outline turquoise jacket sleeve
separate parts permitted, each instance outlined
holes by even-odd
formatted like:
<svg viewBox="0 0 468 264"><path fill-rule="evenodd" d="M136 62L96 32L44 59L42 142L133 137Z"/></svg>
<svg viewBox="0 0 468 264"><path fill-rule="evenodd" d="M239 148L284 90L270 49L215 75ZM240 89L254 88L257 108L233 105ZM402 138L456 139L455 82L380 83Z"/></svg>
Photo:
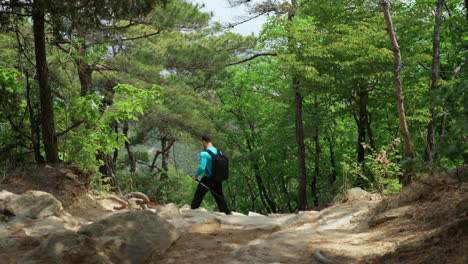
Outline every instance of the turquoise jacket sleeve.
<svg viewBox="0 0 468 264"><path fill-rule="evenodd" d="M197 178L205 171L207 164L208 157L202 153L204 153L205 152L201 152L200 155L200 162L199 167L195 175L196 179Z"/></svg>

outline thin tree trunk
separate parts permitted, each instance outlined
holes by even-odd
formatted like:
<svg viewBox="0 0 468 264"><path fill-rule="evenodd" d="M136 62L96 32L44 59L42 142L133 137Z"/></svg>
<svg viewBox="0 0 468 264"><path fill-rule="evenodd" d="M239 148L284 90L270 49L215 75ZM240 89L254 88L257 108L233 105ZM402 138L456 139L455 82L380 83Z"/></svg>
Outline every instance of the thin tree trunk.
<svg viewBox="0 0 468 264"><path fill-rule="evenodd" d="M320 173L320 155L321 151L319 139L319 129L318 124L315 129L314 141L315 143L315 175L312 180L311 183L311 191L315 207L316 206L318 206L317 184L317 180L319 179Z"/></svg>
<svg viewBox="0 0 468 264"><path fill-rule="evenodd" d="M168 141L166 137L162 137L164 138L161 138L161 147L163 151L162 152L162 161L161 166L163 170L163 172L160 177L161 180L167 179L168 177L168 173L167 175L169 160L169 155L170 149L167 148L167 145ZM167 150L167 151L164 150L168 149Z"/></svg>
<svg viewBox="0 0 468 264"><path fill-rule="evenodd" d="M276 212L276 206L275 204L268 194L268 192L265 187L263 180L260 174L260 167L259 165L256 157L251 158L252 167L258 188L259 188L260 196L262 199L263 197L266 202L265 207L268 212L272 213ZM253 147L251 141L248 137L249 136L245 135L247 146L248 152L249 150L250 155L253 155Z"/></svg>
<svg viewBox="0 0 468 264"><path fill-rule="evenodd" d="M329 179L329 183L332 184L336 181L336 163L334 149L333 139L330 135L328 138L329 144L330 158L331 168L332 170Z"/></svg>
<svg viewBox="0 0 468 264"><path fill-rule="evenodd" d="M121 190L116 177L115 174L113 161L111 156L107 154L103 154L102 152L98 154L97 158L105 163L104 165L100 166L99 170L103 177L109 184L114 192L118 194L118 195L122 195Z"/></svg>
<svg viewBox="0 0 468 264"><path fill-rule="evenodd" d="M357 149L357 162L364 168L365 154L365 150L362 143L366 142L366 133L368 126L368 113L367 109L368 99L368 91L365 89L359 89L358 94L359 97L357 102L359 110L358 114L355 118L358 130Z"/></svg>
<svg viewBox="0 0 468 264"><path fill-rule="evenodd" d="M130 143L127 141L125 141L125 146L129 157L130 163L130 171L129 169L132 179L134 175L136 170L136 160L131 147ZM128 140L128 129L129 131L128 121L125 121L124 124L123 129L123 133Z"/></svg>
<svg viewBox="0 0 468 264"><path fill-rule="evenodd" d="M116 149L114 150L113 161L114 165L117 161L118 155L119 155L119 151L120 150ZM113 126L114 128L114 132L117 133L118 133L119 125L116 121Z"/></svg>
<svg viewBox="0 0 468 264"><path fill-rule="evenodd" d="M50 84L48 78L48 70L46 50L45 31L45 5L44 0L34 0L33 4L32 15L34 38L35 50L36 66L40 91L40 96L42 133L44 148L46 155L47 162L52 163L59 163L57 144L57 139L55 129L53 106Z"/></svg>
<svg viewBox="0 0 468 264"><path fill-rule="evenodd" d="M298 210L305 210L307 205L307 177L305 161L305 151L304 132L302 114L302 109L303 97L300 92L299 86L299 82L298 78L295 73L292 73L292 89L294 96L295 122L295 134L297 146L298 158ZM298 5L297 0L291 0L292 7L288 13L288 20L292 26L294 19L295 13ZM289 45L289 52L293 53L295 45L290 38L288 39Z"/></svg>
<svg viewBox="0 0 468 264"><path fill-rule="evenodd" d="M367 117L366 105L367 103L366 94L365 93L359 95L359 115L356 119L358 130L357 155L358 154L357 158L357 162L363 165L364 163L365 150L362 144L366 141L366 137Z"/></svg>
<svg viewBox="0 0 468 264"><path fill-rule="evenodd" d="M250 183L248 177L244 177L248 188L249 190L250 195L252 203L252 210L255 211L256 205L256 196ZM264 206L266 209L266 203L261 199Z"/></svg>
<svg viewBox="0 0 468 264"><path fill-rule="evenodd" d="M433 51L432 70L432 74L431 91L437 90L439 86L440 66L440 29L442 21L442 11L444 3L444 0L438 0L436 10L434 30L433 39ZM436 128L435 126L437 114L434 105L434 100L431 100L432 104L431 105L432 107L430 111L431 113L431 119L428 125L427 130L427 135L426 154L424 158L425 162L430 163L433 159L433 151L436 143L435 140L435 132Z"/></svg>
<svg viewBox="0 0 468 264"><path fill-rule="evenodd" d="M39 129L37 129L38 125L38 123L35 117L34 116L34 111L32 106L31 101L30 93L31 89L28 72L26 72L26 96L27 108L29 112L30 129L31 137L31 141L34 152L34 155L36 164L40 164L44 163L44 160L40 152L40 134Z"/></svg>
<svg viewBox="0 0 468 264"><path fill-rule="evenodd" d="M298 188L298 210L305 210L307 205L307 198L306 194L307 180L306 168L305 159L305 151L304 132L302 114L302 106L303 98L299 91L298 82L297 80L293 80L293 89L295 92L295 118L296 136L296 140L298 151L298 173L299 171L298 180L299 185Z"/></svg>
<svg viewBox="0 0 468 264"><path fill-rule="evenodd" d="M400 126L404 142L405 149L405 153L406 157L410 159L414 159L415 155L408 128L405 114L404 105L404 100L402 88L401 73L402 66L402 62L399 45L393 28L393 24L389 9L389 4L388 0L382 0L383 10L388 32L390 41L392 45L394 56L394 69L395 79L394 77L395 84L398 114L399 116ZM410 172L407 172L404 177L402 182L405 187L411 183L411 176Z"/></svg>
<svg viewBox="0 0 468 264"><path fill-rule="evenodd" d="M376 145L375 142L371 125L371 117L369 112L366 106L367 120L366 127L367 129L369 141L371 148L375 150L376 149Z"/></svg>
<svg viewBox="0 0 468 264"><path fill-rule="evenodd" d="M284 196L286 197L287 205L289 212L293 212L291 204L289 198L289 193L286 186L285 180L283 175L280 175L281 186L280 184L280 186Z"/></svg>

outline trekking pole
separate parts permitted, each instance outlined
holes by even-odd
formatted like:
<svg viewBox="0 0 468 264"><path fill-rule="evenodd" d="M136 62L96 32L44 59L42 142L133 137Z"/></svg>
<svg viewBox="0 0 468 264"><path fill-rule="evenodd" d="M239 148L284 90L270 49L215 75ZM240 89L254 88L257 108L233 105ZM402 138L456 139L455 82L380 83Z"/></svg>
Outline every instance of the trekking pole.
<svg viewBox="0 0 468 264"><path fill-rule="evenodd" d="M197 183L198 181L199 183L200 184L212 193L213 193L219 198L223 200L227 205L227 203L224 198L220 196L220 195L213 191L207 186L197 179Z"/></svg>
<svg viewBox="0 0 468 264"><path fill-rule="evenodd" d="M219 198L222 200L228 205L227 201L217 193L213 191L206 185L199 180L197 179L194 181L196 181L204 187L213 194L214 194Z"/></svg>

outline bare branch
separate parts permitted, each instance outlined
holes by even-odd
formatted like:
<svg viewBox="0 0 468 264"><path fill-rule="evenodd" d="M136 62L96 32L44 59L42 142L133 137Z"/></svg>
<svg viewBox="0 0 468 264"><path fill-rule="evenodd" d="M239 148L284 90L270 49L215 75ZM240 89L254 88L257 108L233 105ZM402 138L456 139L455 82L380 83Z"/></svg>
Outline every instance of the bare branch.
<svg viewBox="0 0 468 264"><path fill-rule="evenodd" d="M431 69L426 66L419 61L418 60L418 64L422 67L427 71L431 71Z"/></svg>
<svg viewBox="0 0 468 264"><path fill-rule="evenodd" d="M135 40L145 38L149 38L149 37L157 35L161 33L163 31L159 30L158 31L153 33L141 36L129 38L121 39L117 39L104 41L94 42L89 44L91 45L95 45L102 44L113 43L127 41Z"/></svg>
<svg viewBox="0 0 468 264"><path fill-rule="evenodd" d="M261 54L256 54L253 56L249 58L236 62L228 64L228 67L231 66L237 65L254 59L261 56L276 56L279 54L273 53L259 53Z"/></svg>
<svg viewBox="0 0 468 264"><path fill-rule="evenodd" d="M67 133L73 129L78 127L79 126L83 123L84 123L84 120L81 120L75 123L64 131L60 132L55 135L58 137L60 137Z"/></svg>

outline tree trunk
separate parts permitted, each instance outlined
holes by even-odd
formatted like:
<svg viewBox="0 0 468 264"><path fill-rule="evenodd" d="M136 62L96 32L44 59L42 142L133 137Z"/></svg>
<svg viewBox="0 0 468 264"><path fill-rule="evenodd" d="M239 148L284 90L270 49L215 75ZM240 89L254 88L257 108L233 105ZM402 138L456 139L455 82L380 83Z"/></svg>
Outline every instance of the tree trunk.
<svg viewBox="0 0 468 264"><path fill-rule="evenodd" d="M305 210L307 205L307 194L306 190L307 184L307 179L305 159L305 151L304 132L302 114L302 106L303 98L299 91L298 82L297 80L293 80L293 89L295 93L295 114L296 140L298 151L298 173L299 171L298 180L299 185L298 188L298 210Z"/></svg>
<svg viewBox="0 0 468 264"><path fill-rule="evenodd" d="M433 39L433 51L432 70L432 74L431 91L437 90L439 86L440 62L440 30L442 19L442 9L444 4L444 0L438 0L436 10L434 30ZM435 145L435 126L437 113L434 107L435 102L431 99L431 119L428 125L427 130L427 135L426 154L424 158L425 162L430 163L433 159L433 152Z"/></svg>
<svg viewBox="0 0 468 264"><path fill-rule="evenodd" d="M41 118L43 141L47 162L52 163L59 163L57 144L57 139L55 129L53 106L51 91L48 78L48 70L46 50L45 31L45 5L44 0L34 0L33 4L32 15L34 38L35 52L36 66L40 91Z"/></svg>
<svg viewBox="0 0 468 264"><path fill-rule="evenodd" d="M77 59L76 62L78 69L78 74L80 82L81 88L81 96L83 96L87 94L85 93L92 92L92 76L93 70L90 65L89 65L81 59ZM79 48L79 52L80 56L85 56L87 51L83 48Z"/></svg>
<svg viewBox="0 0 468 264"><path fill-rule="evenodd" d="M319 139L319 129L318 124L315 129L314 141L315 143L315 175L312 180L311 185L311 191L315 207L316 206L318 206L317 184L317 180L319 179L320 173L320 155L321 151Z"/></svg>
<svg viewBox="0 0 468 264"><path fill-rule="evenodd" d="M286 197L287 205L289 212L293 212L293 210L290 201L289 197L289 193L287 189L285 180L283 175L279 175L281 183L280 186L284 196Z"/></svg>
<svg viewBox="0 0 468 264"><path fill-rule="evenodd" d="M365 154L365 150L362 143L366 142L366 133L368 125L368 114L367 110L368 98L368 91L365 89L359 89L358 96L359 96L358 101L359 112L357 117L355 117L357 125L358 130L357 151L357 162L364 168Z"/></svg>
<svg viewBox="0 0 468 264"><path fill-rule="evenodd" d="M330 135L328 138L329 144L330 158L331 168L332 170L329 179L329 184L333 184L336 180L336 163L334 149L333 139Z"/></svg>
<svg viewBox="0 0 468 264"><path fill-rule="evenodd" d="M119 154L119 150L117 149L114 150L113 159L113 160L114 165L117 161ZM119 125L116 121L113 126L115 134L116 133L118 133Z"/></svg>
<svg viewBox="0 0 468 264"><path fill-rule="evenodd" d="M376 150L376 146L372 130L371 123L371 116L366 107L367 119L366 127L368 134L369 142L372 149Z"/></svg>
<svg viewBox="0 0 468 264"><path fill-rule="evenodd" d="M125 121L124 124L123 129L123 133L127 139L127 141L125 141L125 146L129 157L130 163L130 172L132 179L136 169L136 160L134 155L130 144L128 141L128 129L129 129L128 125L128 121Z"/></svg>
<svg viewBox="0 0 468 264"><path fill-rule="evenodd" d="M118 181L115 175L113 160L111 156L107 154L100 152L97 156L98 159L103 161L104 165L100 166L99 170L105 180L105 182L108 182L114 192L119 195L122 195L120 187L118 183Z"/></svg>
<svg viewBox="0 0 468 264"><path fill-rule="evenodd" d="M252 167L258 188L260 193L260 196L268 213L275 213L276 211L276 206L274 202L270 197L267 190L266 189L262 178L260 174L260 167L258 163L257 157L252 157L251 159L251 163ZM247 145L247 148L251 156L254 156L252 143L248 136L246 134L245 137Z"/></svg>
<svg viewBox="0 0 468 264"><path fill-rule="evenodd" d="M162 137L164 138L161 138L162 158L162 161L161 166L163 171L160 177L161 180L167 179L168 177L167 170L168 172L169 158L170 148L167 148L168 143L168 141L166 137ZM167 149L167 152L166 150Z"/></svg>
<svg viewBox="0 0 468 264"><path fill-rule="evenodd" d="M28 72L26 72L26 96L27 108L29 112L30 129L32 148L33 146L35 160L36 164L43 164L44 160L40 152L40 128L34 113L33 106L32 108L30 93L31 89Z"/></svg>
<svg viewBox="0 0 468 264"><path fill-rule="evenodd" d="M299 80L295 73L291 73L292 79L292 89L294 96L295 120L295 134L297 146L298 158L298 210L305 210L307 205L307 178L305 162L305 149L304 134L302 114L302 109L303 97L300 92L299 85ZM294 19L295 13L298 5L297 0L291 0L292 7L288 13L288 20L292 26ZM296 44L292 42L291 38L288 36L289 52L293 53Z"/></svg>
<svg viewBox="0 0 468 264"><path fill-rule="evenodd" d="M394 79L396 92L397 106L400 124L400 129L401 129L404 142L405 149L405 153L406 157L410 159L414 159L415 155L409 132L407 125L404 107L404 100L402 88L401 76L402 62L399 45L393 28L393 24L389 9L389 5L388 0L382 0L383 10L388 32L390 41L392 45L394 56ZM411 181L411 176L410 171L405 174L402 182L404 186L410 185Z"/></svg>

